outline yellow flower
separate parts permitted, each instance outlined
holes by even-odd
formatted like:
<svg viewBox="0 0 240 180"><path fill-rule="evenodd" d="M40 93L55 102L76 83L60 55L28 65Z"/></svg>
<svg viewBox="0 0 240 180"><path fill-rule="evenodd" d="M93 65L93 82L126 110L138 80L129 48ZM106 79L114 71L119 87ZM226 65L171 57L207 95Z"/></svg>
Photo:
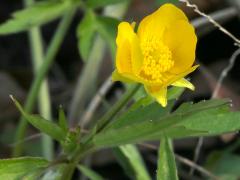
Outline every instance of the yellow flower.
<svg viewBox="0 0 240 180"><path fill-rule="evenodd" d="M189 23L187 18L183 12L178 8L171 4L166 4L162 6L155 12L146 17L140 22L137 33L134 32L135 26L135 22L131 25L127 22L121 22L118 27L118 34L116 40L117 47L116 60L116 70L113 72L112 77L113 81L134 82L142 83L144 85L146 92L156 99L164 108L167 104L167 87L171 85L175 86L186 87L194 91L194 86L183 77L195 70L198 66L192 66L195 59L195 51L197 40L193 26Z"/></svg>

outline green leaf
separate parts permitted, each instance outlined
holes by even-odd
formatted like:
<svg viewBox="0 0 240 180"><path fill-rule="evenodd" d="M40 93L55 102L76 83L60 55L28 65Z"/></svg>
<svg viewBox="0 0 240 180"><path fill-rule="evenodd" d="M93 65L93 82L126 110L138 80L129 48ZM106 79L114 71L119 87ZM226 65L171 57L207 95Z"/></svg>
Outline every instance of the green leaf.
<svg viewBox="0 0 240 180"><path fill-rule="evenodd" d="M167 100L178 99L180 95L184 92L185 88L181 87L172 87L168 90L167 94L168 98L169 99Z"/></svg>
<svg viewBox="0 0 240 180"><path fill-rule="evenodd" d="M228 180L232 179L237 180L240 175L240 156L235 154L222 152L218 151L214 151L216 152L213 152L208 156L207 161L205 167L216 175L220 177L221 180Z"/></svg>
<svg viewBox="0 0 240 180"><path fill-rule="evenodd" d="M222 112L223 110L223 113L225 108L225 111L229 111L229 106L227 105L231 102L230 101L229 99L214 99L210 100L204 100L194 104L194 106L192 102L184 103L174 112L176 113L180 113L178 114L185 113L201 110L204 110L215 107L223 107Z"/></svg>
<svg viewBox="0 0 240 180"><path fill-rule="evenodd" d="M115 42L117 31L117 27L119 23L119 20L110 17L100 16L96 16L92 10L88 9L84 17L80 23L79 24L77 30L78 44L78 48L81 55L84 61L86 62L90 53L92 46L93 41L96 34L96 32L98 32L104 40L108 43L113 59L115 58L115 51L116 47Z"/></svg>
<svg viewBox="0 0 240 180"><path fill-rule="evenodd" d="M53 166L50 167L52 168L48 168L48 169L43 172L45 173L41 176L41 180L61 180L61 179L63 176L63 172L67 167L68 164L60 163L62 164L57 164ZM34 180L36 180L35 178Z"/></svg>
<svg viewBox="0 0 240 180"><path fill-rule="evenodd" d="M183 126L187 129L190 129L194 131L204 131L207 133L193 134L189 134L186 136L200 136L198 135L207 136L211 136L230 132L239 131L240 127L240 124L239 120L240 116L240 112L228 112L222 113L217 110L207 110L200 113L193 114L191 117L186 118L186 120L178 125ZM184 137L187 135L183 136Z"/></svg>
<svg viewBox="0 0 240 180"><path fill-rule="evenodd" d="M113 4L120 3L124 1L128 1L126 0L87 0L86 4L87 4L88 7L92 8L96 8L103 7L107 5Z"/></svg>
<svg viewBox="0 0 240 180"><path fill-rule="evenodd" d="M139 142L149 140L157 140L163 137L163 135L172 138L178 138L194 136L208 136L236 130L240 129L240 124L239 120L240 114L239 112L228 112L228 103L224 100L208 100L210 101L205 101L191 105L188 109L183 110L186 105L181 106L179 111L177 111L171 114L164 114L161 110L157 108L152 105L137 110L132 113L131 112L122 116L118 119L109 127L104 131L97 134L93 140L96 146L113 146Z"/></svg>
<svg viewBox="0 0 240 180"><path fill-rule="evenodd" d="M39 176L39 171L41 171L47 167L48 165L48 161L44 159L40 158L30 157L22 157L20 158L6 159L0 160L0 179L12 180L15 179L29 179L27 180L34 179L38 179L37 176L38 174Z"/></svg>
<svg viewBox="0 0 240 180"><path fill-rule="evenodd" d="M124 114L110 124L109 125L105 130L105 131L109 129L118 129L122 127L129 126L143 122L147 120L151 120L156 118L157 117L164 117L169 114L170 109L168 105L166 108L162 108L162 106L155 102L147 106L141 106L136 109L131 110Z"/></svg>
<svg viewBox="0 0 240 180"><path fill-rule="evenodd" d="M18 109L26 120L36 128L45 133L51 137L59 141L61 141L65 139L66 133L64 130L54 123L48 120L44 119L44 118L37 115L31 115L25 112L22 107L17 100L10 96L13 101Z"/></svg>
<svg viewBox="0 0 240 180"><path fill-rule="evenodd" d="M98 174L92 170L82 165L78 165L78 168L81 172L83 174L88 178L91 180L103 180L105 179Z"/></svg>
<svg viewBox="0 0 240 180"><path fill-rule="evenodd" d="M78 48L83 60L86 62L87 58L88 60L89 53L90 53L93 41L96 30L96 18L94 12L91 10L87 10L89 11L86 11L85 15L81 22L79 24L77 28L78 47Z"/></svg>
<svg viewBox="0 0 240 180"><path fill-rule="evenodd" d="M119 20L114 18L103 16L97 16L97 30L100 35L105 39L109 46L113 61L114 60L115 60L116 42L115 40L117 35L117 29L118 25L120 22Z"/></svg>
<svg viewBox="0 0 240 180"><path fill-rule="evenodd" d="M151 179L149 174L148 173L145 165L140 153L136 147L137 146L131 145L125 145L115 148L113 148L114 155L115 155L122 166L127 174L133 179L140 180L149 180Z"/></svg>
<svg viewBox="0 0 240 180"><path fill-rule="evenodd" d="M37 26L39 26L49 22L57 18L63 14L71 5L70 2L68 2L44 1L46 2L40 2L33 5L26 9L18 11L14 13L13 12L12 19L11 19L4 23L0 25L0 35L8 34L12 33L16 33L27 30L32 27Z"/></svg>
<svg viewBox="0 0 240 180"><path fill-rule="evenodd" d="M167 138L168 137L163 137L160 142L160 145L158 157L158 163L157 176L157 180L178 180L176 165L175 160L172 144L171 139Z"/></svg>
<svg viewBox="0 0 240 180"><path fill-rule="evenodd" d="M59 108L58 123L61 128L66 132L68 131L68 125L66 117L62 106L59 107Z"/></svg>

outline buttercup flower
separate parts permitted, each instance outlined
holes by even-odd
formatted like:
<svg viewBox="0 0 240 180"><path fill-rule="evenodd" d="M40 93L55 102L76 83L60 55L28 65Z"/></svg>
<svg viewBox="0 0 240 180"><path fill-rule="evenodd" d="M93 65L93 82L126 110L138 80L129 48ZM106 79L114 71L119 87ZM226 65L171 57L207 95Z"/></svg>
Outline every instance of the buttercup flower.
<svg viewBox="0 0 240 180"><path fill-rule="evenodd" d="M195 58L195 52L197 40L193 26L189 23L187 18L183 12L178 8L171 4L165 4L156 11L143 19L140 23L136 33L135 32L135 22L131 25L127 22L121 22L118 27L118 34L116 40L117 47L116 60L116 69L111 76L114 81L133 82L141 83L144 85L146 92L156 99L164 108L167 104L167 87L171 85L174 86L186 87L194 91L194 86L183 77L195 70L198 67L193 65Z"/></svg>

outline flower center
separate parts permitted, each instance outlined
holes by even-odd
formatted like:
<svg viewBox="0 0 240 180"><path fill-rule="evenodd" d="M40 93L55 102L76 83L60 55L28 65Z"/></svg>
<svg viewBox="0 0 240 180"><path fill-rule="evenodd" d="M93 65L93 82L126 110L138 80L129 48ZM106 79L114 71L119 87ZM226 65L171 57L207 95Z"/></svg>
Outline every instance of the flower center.
<svg viewBox="0 0 240 180"><path fill-rule="evenodd" d="M140 71L140 76L146 80L150 82L159 83L163 82L163 73L169 70L174 65L174 61L172 59L172 54L168 47L161 42L161 41L153 39L149 39L142 42L141 47L143 54L144 60L143 58L143 63L142 67Z"/></svg>

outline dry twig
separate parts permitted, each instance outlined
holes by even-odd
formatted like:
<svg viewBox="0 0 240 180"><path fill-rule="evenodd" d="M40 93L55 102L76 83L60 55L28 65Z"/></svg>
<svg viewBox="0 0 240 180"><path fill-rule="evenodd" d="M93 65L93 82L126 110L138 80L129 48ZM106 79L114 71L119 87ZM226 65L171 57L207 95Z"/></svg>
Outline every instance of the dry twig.
<svg viewBox="0 0 240 180"><path fill-rule="evenodd" d="M236 60L240 53L240 48L236 50L232 55L229 61L229 63L222 71L219 78L218 79L217 84L213 92L212 97L212 98L216 98L222 85L225 78L226 78L228 74L234 66Z"/></svg>
<svg viewBox="0 0 240 180"><path fill-rule="evenodd" d="M15 142L8 145L10 147L14 147L19 144L22 144L28 141L30 141L34 139L36 139L42 136L44 134L42 133L38 133L31 135L20 141Z"/></svg>
<svg viewBox="0 0 240 180"><path fill-rule="evenodd" d="M180 0L178 1L186 3L186 6L193 8L194 11L201 16L205 17L206 19L221 31L235 41L234 45L238 45L236 46L240 47L240 40L227 30L216 21L210 16L200 11L197 5L191 3L187 0ZM240 49L236 50L238 51L235 51L231 58L229 62L229 64L222 72L218 80L217 85L212 95L212 98L216 97L221 87L222 83L224 79L228 74L229 71L233 68L236 58L240 53ZM195 149L194 158L194 162L197 162L203 143L203 139L202 136L199 140L197 145ZM194 169L192 168L190 172L190 174L192 174L194 173Z"/></svg>
<svg viewBox="0 0 240 180"><path fill-rule="evenodd" d="M229 61L229 63L222 71L219 78L218 79L216 86L212 94L212 97L210 98L217 98L218 94L220 90L224 80L227 76L230 71L234 66L236 60L240 53L240 48L233 53ZM199 158L200 152L203 144L204 138L202 137L200 137L198 141L197 145L195 149L194 156L194 162L196 163ZM194 171L193 167L190 171L190 175L193 175Z"/></svg>
<svg viewBox="0 0 240 180"><path fill-rule="evenodd" d="M209 21L210 22L215 26L221 31L235 41L234 45L238 46L239 48L240 46L240 40L227 30L217 22L210 16L200 11L197 5L191 3L187 0L180 0L178 1L186 3L186 6L192 8L193 8L194 11L201 16L202 16L208 19Z"/></svg>
<svg viewBox="0 0 240 180"><path fill-rule="evenodd" d="M200 155L201 149L203 145L204 139L203 137L200 137L197 142L197 143L194 153L194 157L193 162L196 163L197 163ZM189 174L190 174L191 177L194 173L195 168L194 170L193 166L190 170Z"/></svg>
<svg viewBox="0 0 240 180"><path fill-rule="evenodd" d="M81 120L80 121L81 126L84 127L85 127L86 124L88 124L97 108L101 102L103 96L105 96L105 95L109 90L112 86L113 82L112 84L111 77L109 77L103 84L100 88L99 90L93 98L90 103Z"/></svg>

